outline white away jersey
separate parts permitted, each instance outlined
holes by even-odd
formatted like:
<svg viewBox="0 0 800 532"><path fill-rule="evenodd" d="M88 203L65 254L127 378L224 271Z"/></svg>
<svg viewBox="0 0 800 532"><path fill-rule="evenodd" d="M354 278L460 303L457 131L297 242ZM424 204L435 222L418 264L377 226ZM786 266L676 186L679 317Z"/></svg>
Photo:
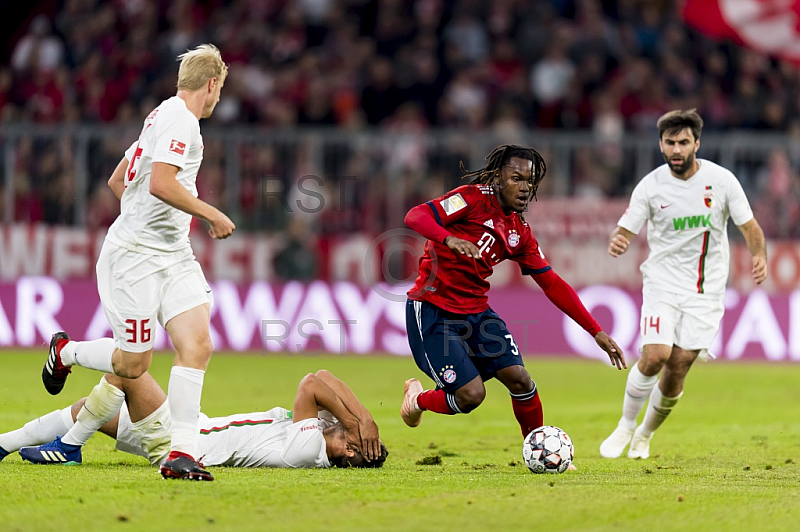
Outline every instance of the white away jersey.
<svg viewBox="0 0 800 532"><path fill-rule="evenodd" d="M325 440L322 431L336 420L311 418L293 423L291 412L281 408L274 408L269 411L234 415L226 417L209 418L201 413L200 420L200 434L198 438L198 454L202 463L206 466L220 465L238 467L319 468L329 468L331 464L327 457Z"/></svg>
<svg viewBox="0 0 800 532"><path fill-rule="evenodd" d="M133 251L149 254L166 254L189 248L188 235L192 216L168 205L149 193L153 162L167 163L180 168L176 177L178 182L197 198L196 177L203 158L203 144L198 120L187 108L183 100L175 96L164 101L146 118L139 139L124 153L129 164L124 177L125 189L121 199L121 213L109 229L107 239L117 245Z"/></svg>
<svg viewBox="0 0 800 532"><path fill-rule="evenodd" d="M672 175L667 164L662 165L643 178L634 189L629 206L617 225L637 234L646 220L648 222L647 239L650 250L648 258L641 266L644 284L659 290L683 294L705 294L719 298L724 294L729 268L729 244L726 231L728 218L731 217L736 225L742 225L753 218L753 214L740 183L730 171L710 161L698 159L699 171L686 181L677 178Z"/></svg>

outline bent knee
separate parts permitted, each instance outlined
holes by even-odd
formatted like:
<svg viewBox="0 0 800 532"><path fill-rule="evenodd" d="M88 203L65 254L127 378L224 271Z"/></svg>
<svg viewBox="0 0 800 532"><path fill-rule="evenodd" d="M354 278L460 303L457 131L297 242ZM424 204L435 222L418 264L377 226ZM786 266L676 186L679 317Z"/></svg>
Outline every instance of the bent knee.
<svg viewBox="0 0 800 532"><path fill-rule="evenodd" d="M677 377L684 378L688 373L693 364L693 360L670 360L666 365L665 371Z"/></svg>
<svg viewBox="0 0 800 532"><path fill-rule="evenodd" d="M671 361L667 363L667 370L671 373L685 376L689 371L692 365L692 361L677 361L673 362Z"/></svg>
<svg viewBox="0 0 800 532"><path fill-rule="evenodd" d="M508 389L511 394L522 394L530 392L534 386L532 378L526 368L522 365L513 365L500 369L495 376Z"/></svg>
<svg viewBox="0 0 800 532"><path fill-rule="evenodd" d="M679 372L686 373L691 367L699 354L699 350L690 350L675 348L673 351L666 364L668 369L674 372Z"/></svg>
<svg viewBox="0 0 800 532"><path fill-rule="evenodd" d="M206 337L198 339L190 344L191 353L188 353L194 358L209 359L213 351L213 344L209 336L204 336Z"/></svg>
<svg viewBox="0 0 800 532"><path fill-rule="evenodd" d="M505 383L507 388L511 394L517 395L520 394L524 394L532 391L534 386L534 382L528 373L524 371L524 373Z"/></svg>
<svg viewBox="0 0 800 532"><path fill-rule="evenodd" d="M145 373L149 368L152 357L153 349L143 352L132 352L116 349L112 357L112 364L113 374L119 377L130 379L136 379ZM107 382L120 388L116 383L109 382L107 377Z"/></svg>
<svg viewBox="0 0 800 532"><path fill-rule="evenodd" d="M671 358L671 350L669 347L660 345L646 345L643 350L642 357L638 363L640 371L645 375L653 375L659 372Z"/></svg>
<svg viewBox="0 0 800 532"><path fill-rule="evenodd" d="M140 377L147 371L147 367L142 367L138 366L136 367L125 367L120 370L115 368L117 376L127 379L136 379Z"/></svg>
<svg viewBox="0 0 800 532"><path fill-rule="evenodd" d="M456 399L459 407L464 414L470 412L476 408L484 401L486 394L485 387L481 384L478 388L478 386L467 387L459 389L456 393Z"/></svg>
<svg viewBox="0 0 800 532"><path fill-rule="evenodd" d="M114 373L117 377L121 377L127 379L136 379L143 375L148 370L150 361L149 357L135 360L129 358L118 364L113 364Z"/></svg>
<svg viewBox="0 0 800 532"><path fill-rule="evenodd" d="M213 343L211 340L210 336L206 336L204 339L199 342L197 348L199 353L206 356L210 357L213 351Z"/></svg>
<svg viewBox="0 0 800 532"><path fill-rule="evenodd" d="M183 343L180 348L176 349L176 360L179 364L200 369L205 369L212 355L213 349L213 343L207 334L204 338L199 338L190 342Z"/></svg>

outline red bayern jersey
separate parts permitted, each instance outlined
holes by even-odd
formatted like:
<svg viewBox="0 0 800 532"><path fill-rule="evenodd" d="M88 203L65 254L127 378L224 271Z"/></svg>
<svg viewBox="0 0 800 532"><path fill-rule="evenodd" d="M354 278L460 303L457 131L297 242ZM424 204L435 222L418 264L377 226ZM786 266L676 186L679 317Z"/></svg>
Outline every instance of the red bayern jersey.
<svg viewBox="0 0 800 532"><path fill-rule="evenodd" d="M529 227L517 213L505 214L490 185L466 185L457 188L445 195L424 204L432 213L437 223L451 235L471 242L477 246L480 252L480 259L473 259L455 252L441 242L429 240L425 242L424 253L419 262L419 275L414 286L408 293L409 299L426 301L447 311L460 314L482 313L489 307L486 293L491 286L486 279L492 274L494 265L508 259L518 262L524 274L541 274L551 269Z"/></svg>

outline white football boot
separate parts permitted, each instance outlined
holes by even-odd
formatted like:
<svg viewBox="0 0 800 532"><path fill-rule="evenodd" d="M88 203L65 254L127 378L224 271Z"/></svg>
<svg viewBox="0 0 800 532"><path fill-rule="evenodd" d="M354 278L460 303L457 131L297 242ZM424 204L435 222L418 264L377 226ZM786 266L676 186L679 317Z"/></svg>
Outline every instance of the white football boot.
<svg viewBox="0 0 800 532"><path fill-rule="evenodd" d="M626 427L621 424L611 433L611 435L603 441L600 447L600 454L605 458L617 458L621 455L633 436L635 425L632 427Z"/></svg>
<svg viewBox="0 0 800 532"><path fill-rule="evenodd" d="M642 431L642 426L639 426L634 433L628 453L628 458L635 459L645 459L649 458L649 448L653 433L649 435L645 436Z"/></svg>
<svg viewBox="0 0 800 532"><path fill-rule="evenodd" d="M419 379L414 378L406 380L404 387L404 397L401 409L401 417L408 427L416 427L420 424L423 411L418 407L417 400L418 395L424 391Z"/></svg>

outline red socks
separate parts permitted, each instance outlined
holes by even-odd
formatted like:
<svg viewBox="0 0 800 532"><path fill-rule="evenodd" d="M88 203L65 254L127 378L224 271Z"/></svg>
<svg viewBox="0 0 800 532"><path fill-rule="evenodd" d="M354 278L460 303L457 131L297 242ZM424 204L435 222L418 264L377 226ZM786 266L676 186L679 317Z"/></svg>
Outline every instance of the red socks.
<svg viewBox="0 0 800 532"><path fill-rule="evenodd" d="M421 393L417 396L417 404L420 409L448 415L454 415L456 412L448 405L446 393L443 389L438 389L434 390L428 390Z"/></svg>
<svg viewBox="0 0 800 532"><path fill-rule="evenodd" d="M543 413L542 404L536 389L534 387L533 396L526 399L518 399L512 395L512 405L515 416L520 425L523 437L527 436L531 431L543 425Z"/></svg>
<svg viewBox="0 0 800 532"><path fill-rule="evenodd" d="M515 416L520 425L524 437L531 431L543 425L543 413L542 404L536 388L530 392L521 395L522 399L512 395L512 405ZM450 404L448 399L456 400L454 396L449 397L443 389L423 391L417 397L417 404L420 409L453 416L457 412Z"/></svg>

